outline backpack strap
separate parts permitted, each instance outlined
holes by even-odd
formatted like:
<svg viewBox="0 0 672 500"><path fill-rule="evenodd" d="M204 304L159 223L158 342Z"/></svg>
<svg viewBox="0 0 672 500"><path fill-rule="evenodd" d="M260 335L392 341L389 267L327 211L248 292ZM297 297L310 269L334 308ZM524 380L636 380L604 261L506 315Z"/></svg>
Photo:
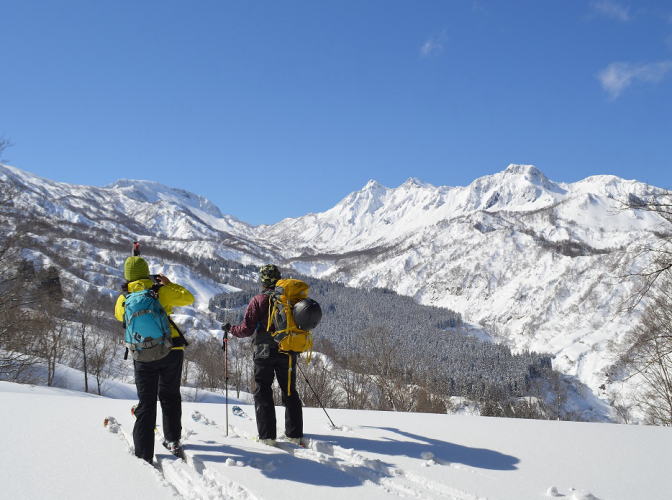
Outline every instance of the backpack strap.
<svg viewBox="0 0 672 500"><path fill-rule="evenodd" d="M291 384L293 367L292 364L293 358L292 354L288 352L287 354L288 358L288 372L287 391L287 395L291 397Z"/></svg>
<svg viewBox="0 0 672 500"><path fill-rule="evenodd" d="M273 320L273 317L275 312L275 308L274 291L269 290L262 293L268 296L268 318L266 328L266 332L270 332L271 325Z"/></svg>
<svg viewBox="0 0 672 500"><path fill-rule="evenodd" d="M125 331L126 327L125 312L125 302L127 295L128 294L121 294L124 296L124 300L122 303L122 308L124 308L124 314L122 323L122 327ZM128 358L129 350L127 346L126 345L123 359L125 362Z"/></svg>
<svg viewBox="0 0 672 500"><path fill-rule="evenodd" d="M171 326L177 331L178 335L178 336L183 342L183 347L187 347L189 344L185 337L175 322L167 315L168 316L168 320Z"/></svg>

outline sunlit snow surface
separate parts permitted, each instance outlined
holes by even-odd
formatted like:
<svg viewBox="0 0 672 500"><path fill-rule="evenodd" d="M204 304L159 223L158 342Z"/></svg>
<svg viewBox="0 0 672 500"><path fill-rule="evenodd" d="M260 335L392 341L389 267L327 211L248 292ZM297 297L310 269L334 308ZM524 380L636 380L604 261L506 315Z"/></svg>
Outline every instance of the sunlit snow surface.
<svg viewBox="0 0 672 500"><path fill-rule="evenodd" d="M308 448L302 449L281 441L279 450L247 439L255 435L254 420L229 414L229 437L225 436L225 404L183 403L183 431L187 462L178 461L157 448L160 471L133 457L126 437L132 431L131 400L110 399L64 390L0 382L0 424L4 436L0 464L3 499L98 499L138 498L283 499L307 498L334 499L417 498L438 499L541 499L553 494L566 499L668 499L672 486L669 464L672 434L667 428L387 412L328 410L338 428L331 429L321 409L304 409ZM278 422L283 422L283 408L278 408ZM252 407L241 405L248 415L253 415ZM108 416L113 424L102 426Z"/></svg>

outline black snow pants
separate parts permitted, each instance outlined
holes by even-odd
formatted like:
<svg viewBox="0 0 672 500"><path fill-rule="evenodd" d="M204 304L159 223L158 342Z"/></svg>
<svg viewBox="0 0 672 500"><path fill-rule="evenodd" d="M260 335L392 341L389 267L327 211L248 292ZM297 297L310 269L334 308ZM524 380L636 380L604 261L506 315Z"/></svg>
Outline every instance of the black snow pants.
<svg viewBox="0 0 672 500"><path fill-rule="evenodd" d="M285 407L285 436L294 438L303 436L302 404L296 386L296 364L297 358L296 354L292 354L292 370L289 374L289 356L271 349L270 355L264 359L255 358L254 362L255 370L254 374L255 380L254 398L257 428L260 439L276 439L276 418L272 387L274 376L278 381L282 395L282 402ZM288 376L291 376L290 388L292 392L288 396Z"/></svg>
<svg viewBox="0 0 672 500"><path fill-rule="evenodd" d="M163 433L166 441L178 441L181 437L181 403L180 386L184 354L184 350L172 350L167 356L159 360L150 362L142 362L134 361L135 380L139 401L138 405L135 411L136 420L133 431L135 455L151 463L154 453L155 431L157 408L157 395L161 405L163 416Z"/></svg>

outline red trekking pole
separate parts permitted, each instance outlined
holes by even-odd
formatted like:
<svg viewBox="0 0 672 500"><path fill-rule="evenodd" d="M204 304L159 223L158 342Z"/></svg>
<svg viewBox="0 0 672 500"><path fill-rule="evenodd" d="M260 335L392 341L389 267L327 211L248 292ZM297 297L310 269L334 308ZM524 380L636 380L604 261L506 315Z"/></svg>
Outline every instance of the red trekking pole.
<svg viewBox="0 0 672 500"><path fill-rule="evenodd" d="M225 363L224 365L225 371L225 428L226 426L225 436L228 437L229 430L228 417L228 351L227 347L228 339L228 330L227 325L230 329L230 325L228 323L222 327L224 332L222 348L225 354Z"/></svg>

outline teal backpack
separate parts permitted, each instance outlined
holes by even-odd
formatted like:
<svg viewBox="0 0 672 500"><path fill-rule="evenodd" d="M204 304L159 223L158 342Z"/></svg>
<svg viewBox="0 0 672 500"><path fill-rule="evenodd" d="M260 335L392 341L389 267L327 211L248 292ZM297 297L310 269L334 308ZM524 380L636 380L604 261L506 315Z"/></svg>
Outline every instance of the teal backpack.
<svg viewBox="0 0 672 500"><path fill-rule="evenodd" d="M169 354L173 345L171 338L170 324L168 316L158 300L157 290L151 289L130 293L126 296L124 308L125 342L127 348L132 354L134 360L144 362L155 361L163 358Z"/></svg>

